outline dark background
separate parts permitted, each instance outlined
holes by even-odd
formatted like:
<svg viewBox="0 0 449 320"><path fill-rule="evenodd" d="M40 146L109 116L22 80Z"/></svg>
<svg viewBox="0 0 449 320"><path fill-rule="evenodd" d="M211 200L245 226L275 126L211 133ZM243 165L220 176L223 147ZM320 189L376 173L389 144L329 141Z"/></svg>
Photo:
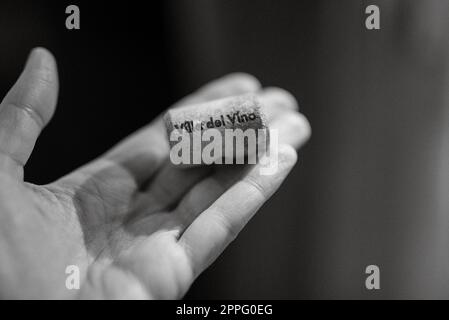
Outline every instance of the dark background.
<svg viewBox="0 0 449 320"><path fill-rule="evenodd" d="M291 91L298 99L301 110L310 120L313 130L312 140L301 151L299 164L277 194L256 216L239 237L218 260L193 286L185 298L434 298L449 297L449 163L448 60L449 0L393 0L362 1L358 0L246 1L190 0L133 2L93 1L2 1L0 5L0 94L4 95L18 76L31 48L41 45L51 50L58 61L60 80L60 97L55 117L41 136L26 169L26 181L48 183L101 154L125 136L147 123L171 104L206 82L230 72L241 71L253 74L265 85L275 85ZM381 31L367 31L364 26L364 8L374 3L381 8ZM381 271L381 290L374 292L365 289L365 266L377 264ZM81 13L81 30L67 30L65 8L70 4L79 5Z"/></svg>

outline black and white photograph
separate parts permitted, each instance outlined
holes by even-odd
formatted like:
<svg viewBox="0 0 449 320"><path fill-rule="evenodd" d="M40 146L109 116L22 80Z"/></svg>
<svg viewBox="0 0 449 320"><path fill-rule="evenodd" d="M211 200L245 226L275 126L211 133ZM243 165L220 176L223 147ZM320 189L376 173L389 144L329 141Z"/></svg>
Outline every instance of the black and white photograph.
<svg viewBox="0 0 449 320"><path fill-rule="evenodd" d="M173 300L173 304L157 305L162 314L183 318L271 317L282 312L280 301L327 300L449 300L449 0L264 0L250 1L224 0L100 1L0 0L0 300Z"/></svg>

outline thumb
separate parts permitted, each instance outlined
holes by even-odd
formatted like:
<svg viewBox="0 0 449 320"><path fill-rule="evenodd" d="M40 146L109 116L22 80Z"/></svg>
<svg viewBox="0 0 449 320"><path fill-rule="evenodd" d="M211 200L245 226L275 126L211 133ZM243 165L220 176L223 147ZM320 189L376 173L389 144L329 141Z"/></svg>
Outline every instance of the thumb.
<svg viewBox="0 0 449 320"><path fill-rule="evenodd" d="M0 172L7 173L23 180L23 168L32 152L36 141L41 131L50 120L54 112L56 104L58 88L58 80L56 63L52 55L46 49L40 48L36 48L31 53L24 69L18 80L10 90L0 105Z"/></svg>

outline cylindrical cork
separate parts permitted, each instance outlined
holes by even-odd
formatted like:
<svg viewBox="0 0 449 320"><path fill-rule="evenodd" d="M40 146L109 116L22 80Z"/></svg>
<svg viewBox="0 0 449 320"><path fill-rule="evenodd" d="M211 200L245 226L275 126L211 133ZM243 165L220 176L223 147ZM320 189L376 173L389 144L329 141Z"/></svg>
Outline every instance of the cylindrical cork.
<svg viewBox="0 0 449 320"><path fill-rule="evenodd" d="M189 105L171 109L166 112L164 119L167 130L171 151L181 140L170 138L173 132L181 133L190 140L188 162L183 164L210 164L209 161L204 161L204 157L198 158L198 152L209 150L215 146L221 146L222 152L214 156L214 163L231 163L229 155L235 160L245 157L245 161L249 161L255 150L259 153L261 146L265 148L268 141L268 130L266 118L261 109L260 103L255 95L247 94L246 95L231 97L193 105ZM215 138L195 144L194 139L200 137L206 133L210 129L214 129L215 133L220 135L222 141L215 141ZM243 134L243 145L238 143L238 139L233 141L229 139L232 134ZM256 140L251 139L255 133ZM229 153L229 148L232 148L231 153ZM187 152L184 148L181 152ZM196 151L197 157L193 156ZM221 158L224 162L219 162Z"/></svg>

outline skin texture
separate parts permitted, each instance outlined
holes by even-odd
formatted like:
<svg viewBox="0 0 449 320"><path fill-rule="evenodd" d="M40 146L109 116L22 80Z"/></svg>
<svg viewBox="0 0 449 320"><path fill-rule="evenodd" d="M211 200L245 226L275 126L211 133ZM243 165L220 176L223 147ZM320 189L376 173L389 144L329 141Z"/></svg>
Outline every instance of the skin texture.
<svg viewBox="0 0 449 320"><path fill-rule="evenodd" d="M279 130L279 170L272 176L260 176L258 166L235 166L199 167L187 170L174 167L168 160L169 148L163 123L160 117L124 140L101 157L48 185L37 186L23 181L23 170L41 131L50 120L56 106L58 86L56 63L52 55L45 49L37 48L32 51L22 74L0 105L0 298L72 299L166 299L181 298L198 275L214 261L262 205L278 188L297 161L296 151L310 136L310 127L307 121L297 110L297 103L290 94L279 88L262 88L255 78L246 74L232 74L212 82L180 101L179 105L201 102L251 92L256 93L263 104L271 128ZM67 290L65 269L69 264L80 267L81 285L80 290Z"/></svg>

